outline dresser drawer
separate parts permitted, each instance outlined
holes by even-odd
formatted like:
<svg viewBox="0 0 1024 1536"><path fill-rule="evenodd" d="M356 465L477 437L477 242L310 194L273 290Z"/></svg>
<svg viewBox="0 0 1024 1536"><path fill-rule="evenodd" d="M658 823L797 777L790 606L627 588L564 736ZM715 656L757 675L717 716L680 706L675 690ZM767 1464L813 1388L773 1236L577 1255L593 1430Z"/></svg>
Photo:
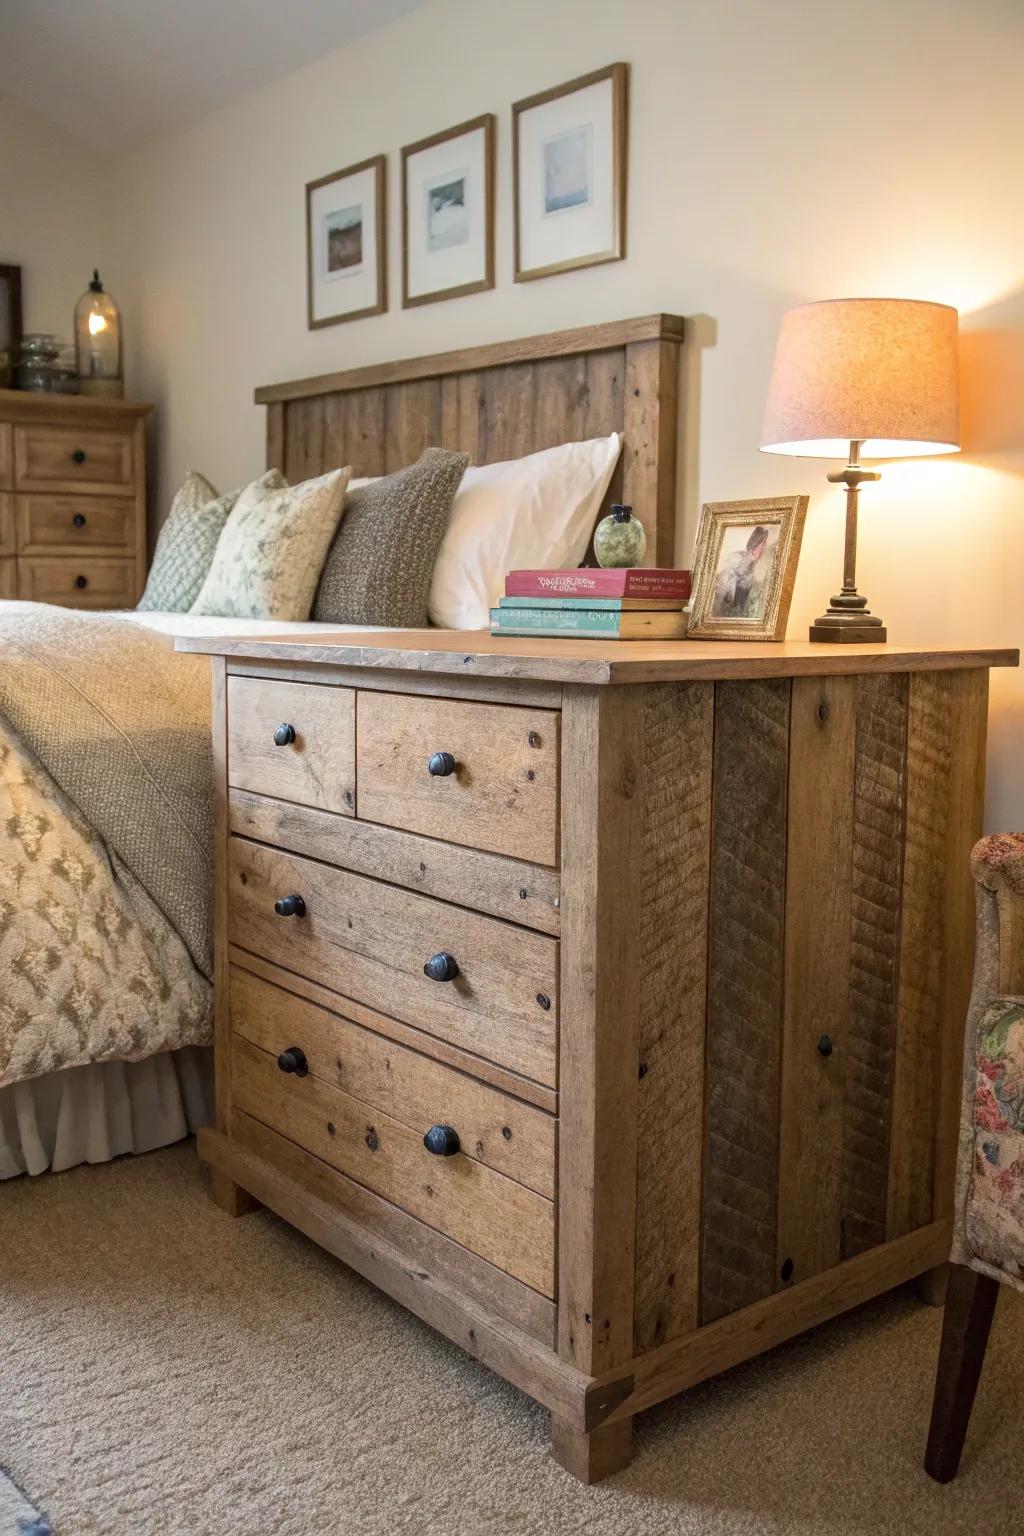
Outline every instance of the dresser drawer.
<svg viewBox="0 0 1024 1536"><path fill-rule="evenodd" d="M294 1047L302 1052L309 1074L363 1102L378 1107L422 1136L434 1124L447 1124L455 1129L463 1152L476 1161L549 1199L555 1194L555 1120L552 1115L401 1044L277 986L237 966L230 967L230 1017L233 1031L275 1058Z"/></svg>
<svg viewBox="0 0 1024 1536"><path fill-rule="evenodd" d="M228 780L232 787L344 815L355 814L355 695L352 689L231 676L228 681Z"/></svg>
<svg viewBox="0 0 1024 1536"><path fill-rule="evenodd" d="M12 429L8 423L0 423L0 490L10 488L13 483L13 462Z"/></svg>
<svg viewBox="0 0 1024 1536"><path fill-rule="evenodd" d="M12 558L0 558L0 599L11 599L17 597L17 586L16 563Z"/></svg>
<svg viewBox="0 0 1024 1536"><path fill-rule="evenodd" d="M16 513L18 548L23 555L63 553L81 548L87 552L96 548L129 551L133 548L135 532L135 507L131 499L65 495L22 495L17 498Z"/></svg>
<svg viewBox="0 0 1024 1536"><path fill-rule="evenodd" d="M103 610L130 608L136 600L136 569L134 561L97 558L86 556L81 558L19 558L20 596L28 600L80 608Z"/></svg>
<svg viewBox="0 0 1024 1536"><path fill-rule="evenodd" d="M559 714L554 711L359 691L357 707L357 745L358 815L364 819L551 866L558 862Z"/></svg>
<svg viewBox="0 0 1024 1536"><path fill-rule="evenodd" d="M13 498L8 494L0 491L0 556L13 554L15 550L15 538L13 504Z"/></svg>
<svg viewBox="0 0 1024 1536"><path fill-rule="evenodd" d="M434 1155L425 1148L423 1129L410 1127L378 1105L357 1098L308 1072L305 1076L282 1072L275 1057L235 1033L231 1045L232 1103L242 1111L541 1293L550 1296L554 1293L554 1202L500 1174L461 1151L449 1156Z"/></svg>
<svg viewBox="0 0 1024 1536"><path fill-rule="evenodd" d="M133 437L130 433L69 426L16 426L14 430L15 488L25 491L73 492L79 489L127 495L134 489Z"/></svg>
<svg viewBox="0 0 1024 1536"><path fill-rule="evenodd" d="M314 861L232 836L228 853L230 941L342 994L548 1086L556 1084L557 982L557 942L545 935ZM459 969L451 980L432 980L423 969L428 960L447 953ZM305 915L278 916L275 901L299 895Z"/></svg>

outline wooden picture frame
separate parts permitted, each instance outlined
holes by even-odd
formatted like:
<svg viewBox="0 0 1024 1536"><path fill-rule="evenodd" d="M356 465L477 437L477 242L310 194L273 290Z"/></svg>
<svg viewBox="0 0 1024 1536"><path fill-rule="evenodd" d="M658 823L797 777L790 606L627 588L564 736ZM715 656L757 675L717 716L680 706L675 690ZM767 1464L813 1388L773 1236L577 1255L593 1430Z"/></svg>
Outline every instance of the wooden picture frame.
<svg viewBox="0 0 1024 1536"><path fill-rule="evenodd" d="M387 199L386 156L382 153L305 184L307 275L307 327L312 330L376 315L387 311ZM352 307L325 313L335 279L355 284ZM332 233L338 237L339 252L337 273L326 274L317 260L322 235L329 251ZM338 183L337 202L355 198L334 214L326 206L325 191ZM353 214L358 207L361 216L332 230L327 220ZM367 217L363 212L366 197L372 194L374 206ZM358 251L353 250L350 232L358 224ZM366 251L367 228L373 233L370 252ZM346 234L350 248L345 250Z"/></svg>
<svg viewBox="0 0 1024 1536"><path fill-rule="evenodd" d="M495 208L496 116L489 112L401 148L403 308L455 298L495 288ZM450 192L448 202L435 206L435 198ZM411 194L415 193L419 209L411 208ZM451 146L451 157L442 152L445 145ZM479 135L478 145L468 142ZM436 230L431 222L437 214Z"/></svg>
<svg viewBox="0 0 1024 1536"><path fill-rule="evenodd" d="M16 377L16 372L23 333L22 320L21 266L9 264L0 264L0 359L6 351L9 360L6 365L0 360L0 387L4 386L6 373L8 385L12 385Z"/></svg>
<svg viewBox="0 0 1024 1536"><path fill-rule="evenodd" d="M687 638L764 641L784 641L809 497L795 496L705 504L701 511L693 563L693 589Z"/></svg>
<svg viewBox="0 0 1024 1536"><path fill-rule="evenodd" d="M618 62L512 104L513 139L514 281L523 282L622 259L626 256L628 142L628 64ZM607 82L609 89L609 121L602 139L609 164L599 164L593 122L571 126L563 111L546 110L584 92L590 93ZM577 179L585 167L586 183L568 187L562 195L542 184L542 167L530 151L544 149L545 177L550 173L547 162L559 146L580 152L574 161ZM530 114L544 114L555 133L544 139L544 120L538 116L532 143L524 148ZM534 238L533 233L549 216L563 221L561 229L553 225L551 239ZM561 241L569 253L559 258L552 248ZM574 176L571 154L562 174ZM585 246L599 231L601 236L590 250ZM542 245L548 249L541 256L535 248ZM589 110L581 99L580 110Z"/></svg>

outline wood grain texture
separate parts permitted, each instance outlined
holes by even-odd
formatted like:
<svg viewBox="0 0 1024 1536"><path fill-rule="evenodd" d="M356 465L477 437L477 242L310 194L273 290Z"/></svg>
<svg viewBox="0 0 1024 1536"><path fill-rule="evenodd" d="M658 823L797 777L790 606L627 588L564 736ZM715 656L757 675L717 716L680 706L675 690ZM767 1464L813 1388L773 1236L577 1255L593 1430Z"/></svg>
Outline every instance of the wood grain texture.
<svg viewBox="0 0 1024 1536"><path fill-rule="evenodd" d="M560 929L559 878L555 871L519 860L496 856L388 827L380 826L239 790L230 791L229 823L233 832L442 899L458 896L459 904L557 936Z"/></svg>
<svg viewBox="0 0 1024 1536"><path fill-rule="evenodd" d="M559 720L556 712L358 691L358 814L362 819L549 866L558 860ZM426 770L429 757L445 750L455 758L455 772L434 777Z"/></svg>
<svg viewBox="0 0 1024 1536"><path fill-rule="evenodd" d="M701 1320L704 1324L770 1294L776 1287L780 1067L791 683L780 681L717 684L715 693L712 856L710 878L707 1068L701 1245Z"/></svg>
<svg viewBox="0 0 1024 1536"><path fill-rule="evenodd" d="M439 677L430 672L390 671L380 668L367 669L319 663L283 661L262 657L251 662L231 659L229 675L314 683L331 687L357 687L376 691L500 704L515 704L523 707L560 708L562 688L554 683L511 678Z"/></svg>
<svg viewBox="0 0 1024 1536"><path fill-rule="evenodd" d="M647 532L647 560L653 565L671 566L675 550L675 513L676 447L678 431L678 359L675 347L663 341L632 342L626 349L624 407L623 494Z"/></svg>
<svg viewBox="0 0 1024 1536"><path fill-rule="evenodd" d="M16 552L14 509L14 499L10 494L0 491L0 556L12 555Z"/></svg>
<svg viewBox="0 0 1024 1536"><path fill-rule="evenodd" d="M61 423L57 425L27 425L14 427L14 464L16 489L25 492L73 493L79 490L110 495L131 495L134 490L134 454L131 428L108 430Z"/></svg>
<svg viewBox="0 0 1024 1536"><path fill-rule="evenodd" d="M234 1031L275 1058L295 1045L304 1052L310 1074L360 1100L380 1108L422 1136L433 1124L449 1124L457 1130L464 1155L551 1199L554 1194L555 1154L555 1120L546 1114L442 1064L236 967L231 971L231 1016Z"/></svg>
<svg viewBox="0 0 1024 1536"><path fill-rule="evenodd" d="M441 410L440 385L435 379L396 384L383 395L383 422L384 474L390 473L414 463L426 447L441 443Z"/></svg>
<svg viewBox="0 0 1024 1536"><path fill-rule="evenodd" d="M138 592L135 560L85 554L60 557L18 557L19 598L23 600L98 611L129 608Z"/></svg>
<svg viewBox="0 0 1024 1536"><path fill-rule="evenodd" d="M781 1282L802 1281L838 1263L840 1255L845 1069L849 1011L850 920L852 871L852 803L857 687L854 679L797 679L792 688L788 810L785 930L785 960L779 1142L778 1271ZM830 1055L821 1054L817 1043L826 1033L834 1046Z"/></svg>
<svg viewBox="0 0 1024 1536"><path fill-rule="evenodd" d="M556 1080L555 1043L558 1015L557 943L551 938L474 912L233 836L230 840L230 941L371 1006L553 1087ZM423 974L427 959L445 950L454 956L460 972L452 982L437 983ZM273 909L276 898L292 893L302 895L307 910L304 917L280 918Z"/></svg>
<svg viewBox="0 0 1024 1536"><path fill-rule="evenodd" d="M230 785L348 817L355 815L355 691L289 682L232 677L228 679L228 772ZM278 746L274 732L284 724L292 726L294 741Z"/></svg>
<svg viewBox="0 0 1024 1536"><path fill-rule="evenodd" d="M214 1062L215 1122L218 1130L226 1134L231 1133L230 1048L231 1032L229 986L228 862L227 765L228 697L225 663L215 657L211 663L211 702L214 816L213 946L214 960Z"/></svg>
<svg viewBox="0 0 1024 1536"><path fill-rule="evenodd" d="M416 1256L416 1264L403 1266L412 1292L429 1293L438 1284L513 1325L551 1349L554 1342L555 1310L553 1302L325 1163L239 1110L235 1118L234 1139L242 1153L273 1169L299 1193L319 1201L344 1222L356 1222L363 1230L369 1258L380 1244ZM206 1153L201 1140L200 1155Z"/></svg>
<svg viewBox="0 0 1024 1536"><path fill-rule="evenodd" d="M632 854L642 835L642 693L636 690L606 693L590 689L567 689L563 701L562 824L563 828L561 1013L559 1043L559 1296L558 1347L561 1358L590 1375L632 1356L637 1180L637 1091L639 1056L639 991L635 973L639 943L639 860Z"/></svg>
<svg viewBox="0 0 1024 1536"><path fill-rule="evenodd" d="M657 686L641 690L639 749L643 763L640 799L640 841L632 856L639 859L636 958L639 991L638 1144L636 1207L634 1353L640 1353L698 1325L699 1316L699 1275L709 868L711 837L713 690L709 684Z"/></svg>
<svg viewBox="0 0 1024 1536"><path fill-rule="evenodd" d="M17 594L17 565L14 559L6 559L0 558L0 598L14 598Z"/></svg>
<svg viewBox="0 0 1024 1536"><path fill-rule="evenodd" d="M235 1033L232 1039L232 1103L321 1159L546 1296L554 1295L554 1208L552 1202L460 1152L447 1158L432 1156L423 1145L423 1130L413 1130L376 1105L368 1104L310 1074L304 1077L282 1074L275 1058Z"/></svg>
<svg viewBox="0 0 1024 1536"><path fill-rule="evenodd" d="M324 442L324 401L318 398L289 402L285 410L285 459L284 472L288 481L294 484L321 474L326 468L341 467L325 465L323 454Z"/></svg>
<svg viewBox="0 0 1024 1536"><path fill-rule="evenodd" d="M23 495L15 498L18 549L26 555L61 555L110 551L123 556L133 555L137 521L133 504L128 498L43 495ZM4 498L0 495L0 552L4 551ZM14 528L11 522L10 533L13 548Z"/></svg>
<svg viewBox="0 0 1024 1536"><path fill-rule="evenodd" d="M905 817L908 676L896 674L859 677L857 685L853 807L849 1013L846 1037L840 1258L847 1259L885 1240L892 1099L892 1070L895 1046L903 845Z"/></svg>
<svg viewBox="0 0 1024 1536"><path fill-rule="evenodd" d="M12 437L13 429L10 423L0 420L0 490L13 488L13 454ZM11 391L0 391L0 407L8 403L9 396L17 392Z"/></svg>

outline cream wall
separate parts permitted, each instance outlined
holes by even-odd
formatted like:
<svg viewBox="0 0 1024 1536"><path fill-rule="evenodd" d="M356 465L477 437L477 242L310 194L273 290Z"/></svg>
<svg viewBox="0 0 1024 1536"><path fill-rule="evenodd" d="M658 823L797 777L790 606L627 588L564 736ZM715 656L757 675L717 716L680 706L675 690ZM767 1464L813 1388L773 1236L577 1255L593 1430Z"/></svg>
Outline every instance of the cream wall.
<svg viewBox="0 0 1024 1536"><path fill-rule="evenodd" d="M21 265L25 331L53 332L70 341L73 336L73 310L96 264L106 278L114 278L108 267L110 216L110 163L10 97L0 94L0 262Z"/></svg>
<svg viewBox="0 0 1024 1536"><path fill-rule="evenodd" d="M825 484L827 464L758 455L760 416L777 323L784 308L805 299L858 294L935 298L960 306L965 330L965 452L959 459L897 463L863 495L860 580L896 640L923 644L1019 644L1024 500L1024 202L1019 189L1024 120L1024 7L1010 0L664 0L518 0L436 0L401 21L125 159L116 169L118 259L135 281L125 292L131 358L138 385L158 402L161 502L191 464L227 486L255 473L263 459L263 422L250 391L263 382L659 309L694 317L686 355L679 558L688 560L701 501L806 490L813 495L789 632L798 636L835 587L841 570L841 493ZM511 275L510 101L619 58L631 63L629 256L625 262L517 287ZM405 312L400 309L398 147L488 109L499 114L497 291ZM305 321L303 183L382 150L390 155L390 314L310 334ZM1024 778L1020 771L1024 687L1016 674L994 676L988 824L1024 826Z"/></svg>

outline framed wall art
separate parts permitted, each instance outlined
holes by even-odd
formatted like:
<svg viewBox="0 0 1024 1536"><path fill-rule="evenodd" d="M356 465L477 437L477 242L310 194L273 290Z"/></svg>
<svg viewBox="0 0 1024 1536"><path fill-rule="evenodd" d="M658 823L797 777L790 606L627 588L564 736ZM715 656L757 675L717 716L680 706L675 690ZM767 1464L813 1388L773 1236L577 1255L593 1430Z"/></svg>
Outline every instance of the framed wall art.
<svg viewBox="0 0 1024 1536"><path fill-rule="evenodd" d="M802 495L768 499L705 504L700 514L693 565L693 590L688 631L688 638L771 641L784 640L809 497Z"/></svg>
<svg viewBox="0 0 1024 1536"><path fill-rule="evenodd" d="M495 115L486 114L402 149L403 259L403 308L484 291L494 287L494 233Z"/></svg>
<svg viewBox="0 0 1024 1536"><path fill-rule="evenodd" d="M386 156L379 155L306 184L308 328L315 329L382 313L387 309L386 210Z"/></svg>
<svg viewBox="0 0 1024 1536"><path fill-rule="evenodd" d="M21 266L0 264L0 387L10 387L13 381L22 335L21 280Z"/></svg>
<svg viewBox="0 0 1024 1536"><path fill-rule="evenodd" d="M624 258L626 242L627 130L628 65L617 63L513 104L513 153L515 237L515 281L520 282Z"/></svg>

